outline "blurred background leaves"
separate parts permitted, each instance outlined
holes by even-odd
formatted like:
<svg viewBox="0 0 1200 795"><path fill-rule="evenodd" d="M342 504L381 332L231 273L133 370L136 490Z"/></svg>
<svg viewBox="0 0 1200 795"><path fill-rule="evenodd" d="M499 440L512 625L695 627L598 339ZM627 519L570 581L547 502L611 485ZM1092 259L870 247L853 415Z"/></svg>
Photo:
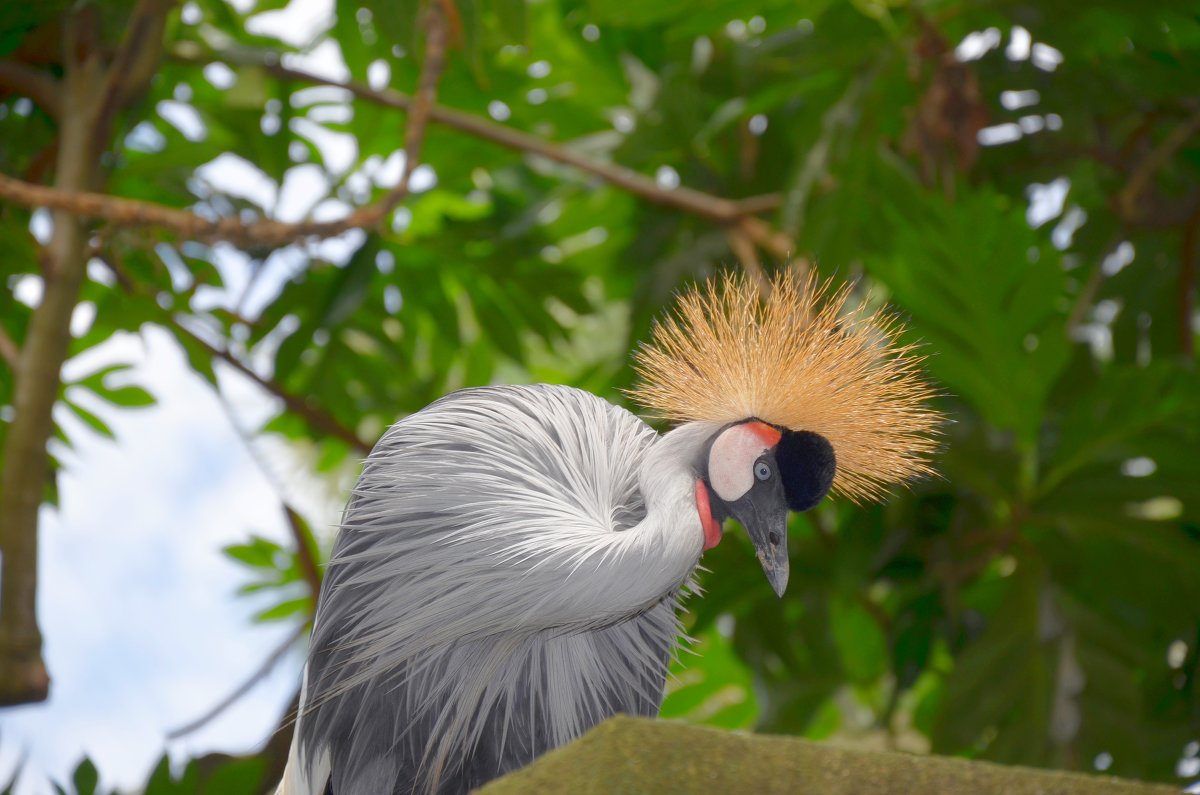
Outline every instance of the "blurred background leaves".
<svg viewBox="0 0 1200 795"><path fill-rule="evenodd" d="M704 558L703 595L688 604L696 655L683 651L662 713L687 720L875 745L1171 781L1200 771L1200 387L1196 372L1196 278L1200 209L1200 14L1192 2L842 2L457 0L452 50L438 90L441 105L648 178L662 195L690 187L717 201L766 197L756 218L771 234L707 217L459 125L431 125L411 196L378 231L259 251L176 239L170 232L97 225L82 301L92 321L74 334L73 355L150 324L169 330L199 374L220 390L215 370L237 361L277 395L299 396L256 432L290 438L317 470L338 477L392 421L463 385L540 380L575 384L619 403L632 378L628 356L675 289L727 267L813 269L897 310L923 351L949 420L937 478L896 494L884 507L827 503L792 522L792 587L781 601L769 592L744 537L734 532ZM327 218L380 197L399 179L405 114L367 97L278 74L275 64L334 63L329 80L412 94L421 65L420 3L337 0L313 40L298 45L268 32L270 14L302 2L191 0L172 9L163 61L146 97L124 112L104 163L109 193L227 217ZM275 594L257 620L310 621L314 560L329 545L296 516L294 550L253 535L224 551L249 575L244 591ZM15 347L24 341L32 303L20 290L40 273L36 216L11 203L0 206L0 328ZM56 122L18 90L0 91L0 170L40 181ZM175 776L160 764L145 792L260 791L278 760L264 752ZM53 41L65 4L38 4L1 18L0 57L53 70L38 42ZM66 384L59 399L95 433L110 433L83 395L131 408L153 399L114 368ZM11 422L12 362L0 367L0 436ZM119 31L130 4L104 5L105 30ZM72 778L76 792L95 787L95 772L82 765ZM218 161L245 178L216 179ZM303 206L281 202L305 184Z"/></svg>

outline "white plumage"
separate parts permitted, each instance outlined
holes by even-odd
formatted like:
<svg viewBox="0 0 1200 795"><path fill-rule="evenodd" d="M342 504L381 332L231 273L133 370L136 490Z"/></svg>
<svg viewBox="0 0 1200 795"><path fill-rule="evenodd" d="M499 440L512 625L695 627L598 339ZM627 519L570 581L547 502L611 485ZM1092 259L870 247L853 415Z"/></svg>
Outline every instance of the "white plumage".
<svg viewBox="0 0 1200 795"><path fill-rule="evenodd" d="M678 626L675 608L702 551L703 534L696 509L694 460L716 427L698 422L661 437L632 414L578 389L541 385L466 390L447 397L394 425L371 453L349 504L323 587L291 759L281 791L290 795L323 795L329 778L337 795L466 790L575 737L615 711L656 715Z"/></svg>

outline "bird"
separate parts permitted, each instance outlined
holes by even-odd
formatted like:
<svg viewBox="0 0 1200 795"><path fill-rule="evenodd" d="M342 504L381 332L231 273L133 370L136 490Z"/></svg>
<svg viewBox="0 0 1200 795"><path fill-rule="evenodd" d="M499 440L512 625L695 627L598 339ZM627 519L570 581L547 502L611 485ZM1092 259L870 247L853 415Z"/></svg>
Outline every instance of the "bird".
<svg viewBox="0 0 1200 795"><path fill-rule="evenodd" d="M497 385L457 390L393 424L370 452L346 506L318 599L290 754L277 795L448 795L467 792L572 740L612 714L656 716L681 638L683 601L698 589L693 576L704 552L721 542L726 518L744 526L770 587L782 597L788 582L787 514L811 509L830 492L857 502L882 498L891 486L930 476L940 420L916 347L900 341L903 327L893 315L850 300L851 290L785 269L766 280L726 272L683 291L635 355L636 384L628 394L655 418L674 426L661 434L633 413L588 392L562 385Z"/></svg>

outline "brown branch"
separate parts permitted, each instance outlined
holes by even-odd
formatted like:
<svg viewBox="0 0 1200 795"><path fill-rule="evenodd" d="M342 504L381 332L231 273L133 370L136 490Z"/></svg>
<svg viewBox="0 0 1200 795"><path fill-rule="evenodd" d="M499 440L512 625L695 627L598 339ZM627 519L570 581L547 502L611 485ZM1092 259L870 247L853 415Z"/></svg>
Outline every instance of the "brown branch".
<svg viewBox="0 0 1200 795"><path fill-rule="evenodd" d="M674 207L719 223L730 223L744 216L772 210L780 206L781 198L777 193L734 200L718 197L686 187L663 189L651 178L616 164L596 160L564 146L469 113L434 104L430 109L428 120L513 150L537 156L573 167L653 203ZM414 99L392 89L375 90L355 81L341 82L312 73L232 53L205 53L198 47L180 46L172 53L175 59L191 63L207 63L216 61L260 68L278 78L346 90L359 99L407 112L413 108Z"/></svg>
<svg viewBox="0 0 1200 795"><path fill-rule="evenodd" d="M80 191L65 191L0 175L0 198L23 206L51 208L128 227L163 227L189 239L227 241L236 244L262 246L281 245L301 239L332 237L351 229L376 227L407 191L407 180L377 204L361 208L339 221L287 223L266 219L246 223L239 218L206 218L194 212L153 203ZM579 169L653 203L674 207L720 223L729 223L779 206L780 198L776 193L732 201L684 187L668 190L659 187L653 179L622 166L594 160L568 148L464 112L430 103L426 119L514 150L535 155ZM280 78L343 89L362 99L407 112L419 111L420 96L416 99L390 89L377 91L356 82L343 83L281 65L227 55L207 56L183 48L175 54L176 59L197 63L217 60L258 67ZM410 126L413 135L424 129L424 122ZM406 165L415 168L417 158L406 158ZM444 49L445 31L439 37Z"/></svg>
<svg viewBox="0 0 1200 795"><path fill-rule="evenodd" d="M320 592L323 577L308 542L310 533L306 532L303 518L290 506L284 502L283 507L286 522L295 543L300 571L309 587L315 604Z"/></svg>
<svg viewBox="0 0 1200 795"><path fill-rule="evenodd" d="M85 191L65 190L59 188L32 184L0 174L0 198L27 207L43 207L83 217L104 220L124 227L160 227L169 229L185 238L199 240L220 240L238 244L260 246L283 245L300 239L333 237L351 229L375 227L384 216L381 203L359 209L339 221L287 223L266 219L247 223L235 217L215 219L205 218L191 211L172 208L162 205Z"/></svg>
<svg viewBox="0 0 1200 795"><path fill-rule="evenodd" d="M1200 112L1197 112L1173 129L1161 143L1147 154L1132 173L1129 179L1114 199L1123 217L1138 218L1137 202L1149 184L1155 173L1173 157L1176 152L1194 135L1200 131Z"/></svg>
<svg viewBox="0 0 1200 795"><path fill-rule="evenodd" d="M310 405L307 400L291 393L275 382L258 374L233 355L216 347L178 322L173 316L169 321L171 325L206 350L209 354L222 360L272 394L282 400L288 410L305 420L316 431L343 441L353 449L366 456L373 446L359 438L356 433L319 407Z"/></svg>
<svg viewBox="0 0 1200 795"><path fill-rule="evenodd" d="M62 102L58 80L49 73L26 64L3 59L0 63L0 89L26 96L56 121L60 119L62 114Z"/></svg>
<svg viewBox="0 0 1200 795"><path fill-rule="evenodd" d="M84 191L65 191L58 188L33 184L0 174L0 198L28 207L44 207L68 212L82 217L100 219L125 227L162 227L170 229L185 238L200 240L222 240L245 245L264 246L281 245L305 238L322 238L335 236L351 229L376 227L407 193L411 175L416 167L427 120L431 117L436 85L444 58L445 27L439 23L430 23L431 46L422 75L418 101L412 104L414 111L406 136L406 143L417 151L406 150L406 165L399 184L379 202L357 210L339 221L285 223L267 219L247 223L236 217L209 219L194 212L152 203Z"/></svg>
<svg viewBox="0 0 1200 795"><path fill-rule="evenodd" d="M226 350L216 347L184 325L169 312L162 312L163 322L201 347L212 356L220 359L273 395L282 400L287 408L308 423L314 430L340 439L357 451L365 455L370 452L371 446L330 414L318 406L310 405L305 399L291 393L275 382L258 374ZM118 283L125 292L140 295L148 300L154 301L129 275L119 263L97 251L91 250L88 258L96 257L113 273ZM240 430L238 424L234 422L235 430Z"/></svg>
<svg viewBox="0 0 1200 795"><path fill-rule="evenodd" d="M42 300L32 314L22 347L13 399L14 416L4 443L2 474L0 478L0 686L0 705L45 700L50 681L41 655L42 637L37 623L38 513L50 467L46 446L53 429L52 412L60 386L60 372L70 344L70 321L85 274L87 240L82 218L62 211L53 214L53 235L47 246ZM63 116L59 131L60 143L56 168L56 190L67 194L92 189L95 172L95 125L103 73L93 38L95 8L85 6L64 21L65 72L62 101L72 112Z"/></svg>
<svg viewBox="0 0 1200 795"><path fill-rule="evenodd" d="M422 146L431 112L436 103L437 89L445 61L447 24L443 3L449 4L448 0L440 0L431 4L426 13L426 34L425 57L419 78L416 95L409 114L405 137L405 164L398 184L382 202L385 214L395 208L408 193L411 178L419 163Z"/></svg>
<svg viewBox="0 0 1200 795"><path fill-rule="evenodd" d="M763 220L751 216L747 216L740 219L737 225L742 234L754 243L775 257L780 260L789 260L793 256L796 246L791 236L774 228Z"/></svg>
<svg viewBox="0 0 1200 795"><path fill-rule="evenodd" d="M7 333L1 325L0 328L0 356L14 374L17 374L20 356L20 350L16 343Z"/></svg>

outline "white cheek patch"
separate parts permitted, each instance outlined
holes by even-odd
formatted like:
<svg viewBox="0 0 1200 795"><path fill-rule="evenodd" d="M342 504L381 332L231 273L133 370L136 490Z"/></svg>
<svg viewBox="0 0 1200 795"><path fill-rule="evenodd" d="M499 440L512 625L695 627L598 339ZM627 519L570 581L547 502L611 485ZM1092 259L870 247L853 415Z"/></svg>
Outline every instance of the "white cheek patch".
<svg viewBox="0 0 1200 795"><path fill-rule="evenodd" d="M744 423L731 427L721 433L714 442L710 450L708 465L709 483L719 498L726 502L732 502L746 494L754 484L753 465L760 456L770 448L763 440L762 435Z"/></svg>

